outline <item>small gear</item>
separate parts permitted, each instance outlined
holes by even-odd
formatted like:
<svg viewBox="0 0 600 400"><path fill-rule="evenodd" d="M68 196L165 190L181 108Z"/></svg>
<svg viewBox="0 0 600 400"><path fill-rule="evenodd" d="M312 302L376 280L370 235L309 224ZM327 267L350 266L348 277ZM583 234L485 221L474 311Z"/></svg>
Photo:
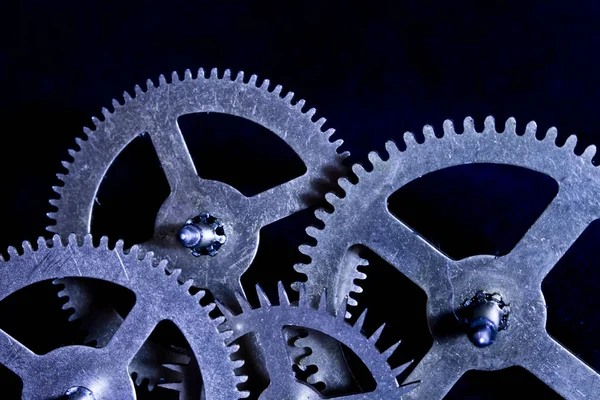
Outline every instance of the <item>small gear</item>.
<svg viewBox="0 0 600 400"><path fill-rule="evenodd" d="M428 295L427 316L435 344L405 382L420 380L421 385L405 397L431 399L443 397L466 371L471 369L492 370L518 365L527 369L561 395L569 399L594 398L600 391L600 375L549 336L545 328L547 311L541 288L542 280L590 223L600 217L600 175L592 163L596 148L590 145L580 157L574 153L576 138L572 135L561 148L556 145L557 130L551 127L543 139L536 139L536 123L530 122L522 135L517 133L515 119L509 119L503 132L497 132L493 117L487 117L483 132L476 132L472 118L465 119L463 133L457 134L451 121L445 121L443 135L437 136L429 125L424 128L425 143L418 144L411 132L404 135L406 150L401 152L392 141L385 144L389 159L383 161L376 152L368 155L374 169L369 173L360 164L353 167L359 183L353 184L344 178L338 182L345 192L343 199L331 193L325 196L334 209L333 213L317 210L317 216L325 225L324 229L310 228L306 231L318 241L316 246L302 246L300 250L311 258L311 264L296 265L296 270L308 276L307 291L314 303L325 286L330 294L328 308L335 309L355 286L356 263L348 263L346 253L351 246L358 244L368 247L423 289ZM402 186L429 173L454 166L473 163L485 163L514 165L544 173L559 182L559 191L549 206L510 253L502 257L479 255L456 261L449 258L390 213L387 206L387 198ZM481 348L473 345L466 335L451 335L446 330L446 316L456 315L457 304L482 291L498 294L511 305L510 328L498 335L498 340L492 346ZM476 315L483 316L490 322L496 318L479 309ZM364 223L364 215L369 215L369 224Z"/></svg>
<svg viewBox="0 0 600 400"><path fill-rule="evenodd" d="M305 293L301 289L299 304L292 306L283 285L279 284L279 305L273 305L259 286L257 286L261 307L253 310L245 298L238 294L238 299L243 313L235 315L225 306L219 306L226 318L220 329L229 334L227 343L231 343L249 333L254 333L257 342L263 351L270 380L270 384L260 397L271 399L320 399L320 395L310 387L297 381L289 364L286 343L283 339L283 328L287 326L314 330L330 336L345 345L357 355L368 368L376 383L375 389L368 393L340 396L335 398L370 399L400 399L402 395L412 390L417 384L402 386L398 384L396 377L408 367L410 363L392 369L387 361L400 343L395 344L381 353L375 346L384 328L384 324L370 337L363 336L362 329L366 314L366 310L353 326L344 320L346 303L335 317L325 310L326 296L323 292L318 308L312 308L307 301Z"/></svg>
<svg viewBox="0 0 600 400"><path fill-rule="evenodd" d="M113 101L114 111L102 110L103 120L92 118L96 130L85 129L86 139L75 139L79 150L70 150L74 162L62 162L68 173L57 176L65 185L53 188L60 198L49 201L59 210L47 214L57 224L47 227L49 231L64 234L86 234L91 232L92 211L97 192L108 169L129 143L140 134L147 133L153 144L172 192L161 207L156 218L153 238L140 246L182 269L182 279L193 278L200 287L210 290L214 297L224 302L235 301L232 294L240 288L240 277L249 267L256 254L260 228L315 204L322 199L322 189L345 172L341 162L349 153L336 153L342 141L330 142L334 129L323 130L324 118L314 120L315 109L304 110L305 100L292 102L294 95L291 91L282 97L282 86L273 87L267 79L258 86L256 74L246 80L242 71L233 80L228 69L220 76L215 68L207 76L202 68L194 78L188 69L182 79L174 72L170 83L161 74L158 87L149 79L145 91L136 85L134 98L124 92L124 104ZM180 115L203 112L229 114L250 120L268 129L287 143L306 165L306 173L297 178L248 198L229 185L199 177L177 122ZM213 239L195 253L212 255L195 257L186 246L203 235L179 231L187 221L198 217L202 213L219 216L221 233L206 234Z"/></svg>
<svg viewBox="0 0 600 400"><path fill-rule="evenodd" d="M233 399L245 398L247 393L239 391L236 387L246 379L233 373L242 363L231 358L237 347L224 345L224 336L216 329L221 320L214 320L208 315L215 305L203 307L198 304L205 292L192 290L192 281L182 284L178 282L179 271L165 270L166 260L153 267L152 254L148 253L141 258L136 245L127 253L123 252L123 243L118 241L115 250L108 248L108 240L102 237L99 248L93 246L91 236L80 238L70 235L66 246L57 235L49 243L40 238L37 243L38 249L34 250L28 242L23 243L22 255L13 248L8 248L9 260L0 262L0 300L22 288L41 281L77 277L108 281L129 289L135 294L136 303L105 347L99 348L84 346L63 346L44 355L35 354L5 332L0 329L0 363L21 377L23 382L23 398L32 399L62 398L62 396L86 395L97 399L134 399L133 383L128 372L128 366L160 321L169 319L179 328L187 340L202 373L204 392L208 398Z"/></svg>

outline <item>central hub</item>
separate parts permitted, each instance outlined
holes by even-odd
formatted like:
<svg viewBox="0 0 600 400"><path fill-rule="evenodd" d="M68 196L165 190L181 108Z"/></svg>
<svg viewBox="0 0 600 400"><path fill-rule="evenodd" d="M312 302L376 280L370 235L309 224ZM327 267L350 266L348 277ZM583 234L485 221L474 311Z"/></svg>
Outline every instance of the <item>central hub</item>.
<svg viewBox="0 0 600 400"><path fill-rule="evenodd" d="M489 294L480 290L475 296L464 303L462 312L468 326L468 337L473 344L478 347L487 347L495 342L498 332L508 327L508 316L511 308L502 300L502 296L496 293Z"/></svg>
<svg viewBox="0 0 600 400"><path fill-rule="evenodd" d="M70 388L65 392L64 399L67 400L96 400L93 394L90 390L85 387L81 386L76 386L71 388Z"/></svg>
<svg viewBox="0 0 600 400"><path fill-rule="evenodd" d="M192 255L197 256L206 255L215 256L218 252L222 245L226 242L227 238L224 231L224 227L221 220L203 211L197 216L186 221L185 225L178 231L177 238L180 244L185 247L191 249Z"/></svg>

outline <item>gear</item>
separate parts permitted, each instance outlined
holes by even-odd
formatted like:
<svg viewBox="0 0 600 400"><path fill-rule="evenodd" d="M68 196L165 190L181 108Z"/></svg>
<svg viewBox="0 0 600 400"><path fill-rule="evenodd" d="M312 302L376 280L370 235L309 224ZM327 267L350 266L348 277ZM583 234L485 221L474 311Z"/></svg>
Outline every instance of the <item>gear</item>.
<svg viewBox="0 0 600 400"><path fill-rule="evenodd" d="M170 196L162 205L156 218L153 238L140 246L182 269L182 279L193 278L199 286L209 290L218 299L227 303L234 302L233 293L238 290L240 277L248 269L257 252L259 232L262 227L306 208L320 199L319 188L334 175L338 178L343 172L341 162L349 153L338 154L337 150L343 141L329 142L333 129L323 131L324 117L314 121L315 109L304 110L304 99L292 104L293 93L282 96L282 86L272 87L267 79L258 87L255 74L246 82L242 71L232 80L228 69L220 77L214 68L208 77L201 68L196 78L187 70L182 81L175 72L170 83L161 74L157 88L149 79L146 91L136 85L134 98L125 92L123 105L113 100L114 112L103 109L104 121L93 118L95 130L85 129L86 139L76 139L79 150L69 152L75 161L62 163L69 173L57 175L65 186L53 188L61 197L49 202L59 210L47 214L57 224L47 227L50 231L63 234L90 234L94 201L102 180L110 166L129 143L142 132L150 136L171 190ZM224 113L248 119L270 130L286 142L304 162L307 172L300 177L249 198L227 184L199 178L177 123L180 115L202 112ZM206 252L214 257L194 256L190 250L179 242L179 229L189 220L201 212L217 215L222 222L223 234L215 235L220 249Z"/></svg>
<svg viewBox="0 0 600 400"><path fill-rule="evenodd" d="M536 138L536 123L530 122L522 135L517 133L515 119L509 119L503 132L497 133L493 117L487 117L483 133L476 132L472 118L465 119L463 134L457 134L451 121L445 121L443 134L438 137L429 125L424 128L425 143L418 144L411 132L404 135L406 150L401 152L392 141L385 144L389 158L385 162L375 153L368 154L374 170L367 172L360 164L353 167L359 183L354 184L343 178L338 182L346 193L343 199L333 194L325 196L334 209L333 213L318 211L316 216L326 224L324 229L310 228L306 231L318 241L316 246L302 246L300 250L311 258L311 264L296 265L296 270L308 276L307 291L314 303L325 286L330 294L328 308L335 309L355 287L353 280L357 274L356 263L347 262L346 252L355 244L365 245L422 288L428 295L427 319L434 339L433 347L410 375L406 382L421 380L421 385L405 397L431 399L442 398L467 369L494 370L520 364L561 395L569 399L595 398L600 391L600 376L546 333L546 308L541 288L542 280L590 223L600 217L600 176L592 161L596 148L590 145L580 157L574 153L576 138L572 135L561 148L556 145L557 130L552 127L542 140ZM443 254L391 214L387 207L387 198L402 186L431 172L459 165L473 163L492 163L518 166L544 173L559 182L558 195L509 254L499 257L481 255L455 261ZM449 335L446 315L456 315L457 303L471 298L482 290L500 295L511 307L510 328L499 333L495 343L485 349L474 346L465 335Z"/></svg>
<svg viewBox="0 0 600 400"><path fill-rule="evenodd" d="M54 279L53 284L62 287L58 294L59 298L63 298L67 300L62 309L74 311L69 317L69 322L77 322L80 330L86 333L83 343L98 348L106 346L125 319L98 293L103 289L97 287L93 281L83 281L77 278ZM190 358L185 349L169 348L154 342L149 338L142 346L128 367L128 369L138 387L145 383L151 392L157 385L164 386L168 384L180 382L183 378L180 373L165 365L176 365L184 371L189 362Z"/></svg>
<svg viewBox="0 0 600 400"><path fill-rule="evenodd" d="M260 287L257 286L261 307L254 310L241 295L237 297L242 309L242 314L235 315L225 306L219 306L226 318L220 329L230 334L227 343L231 343L249 333L254 333L257 341L264 353L270 381L269 387L262 393L261 398L272 399L317 399L321 397L317 392L296 380L292 369L289 365L286 343L283 339L283 328L287 326L314 330L330 336L350 348L368 367L376 383L376 387L372 392L346 396L355 399L400 399L402 395L413 389L416 385L399 386L396 377L410 365L408 363L394 369L390 368L387 361L399 344L394 345L381 353L375 346L384 328L382 325L372 336L366 338L361 331L367 313L365 311L353 326L344 320L345 310L341 309L335 317L325 310L326 297L324 292L317 310L309 306L305 293L301 289L299 304L295 306L291 304L282 284L279 284L279 306L273 306Z"/></svg>
<svg viewBox="0 0 600 400"><path fill-rule="evenodd" d="M165 260L153 267L152 254L148 253L141 259L136 245L127 253L123 252L123 243L118 241L115 250L108 249L108 240L103 237L98 248L93 246L91 236L80 238L70 235L65 246L57 235L48 244L42 237L37 241L38 249L34 250L28 242L24 242L22 256L13 248L7 249L11 259L0 263L0 281L4 283L0 288L0 300L18 290L37 282L75 277L99 279L117 284L130 290L135 294L136 303L105 347L71 346L61 347L45 355L36 355L5 332L0 329L0 363L21 377L23 381L23 398L39 399L56 398L83 393L96 399L135 399L134 388L126 368L160 321L169 320L176 324L186 338L202 372L204 392L207 398L239 399L247 396L236 388L246 378L233 372L243 364L230 358L237 348L223 344L224 336L216 329L221 320L214 320L208 315L215 305L203 307L198 304L205 292L193 290L191 280L183 284L178 283L179 270L168 272Z"/></svg>

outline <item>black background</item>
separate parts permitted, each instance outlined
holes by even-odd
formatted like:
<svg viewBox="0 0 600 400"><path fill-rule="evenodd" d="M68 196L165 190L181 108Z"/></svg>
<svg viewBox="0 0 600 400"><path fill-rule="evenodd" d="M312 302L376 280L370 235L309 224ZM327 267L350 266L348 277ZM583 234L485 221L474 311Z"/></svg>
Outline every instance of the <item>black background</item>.
<svg viewBox="0 0 600 400"><path fill-rule="evenodd" d="M0 49L0 131L2 192L0 199L0 248L44 235L53 184L58 183L54 177L74 140L100 111L124 91L159 75L201 67L254 73L295 92L323 116L352 153L352 161L364 160L368 151L381 149L386 139L397 138L406 130L419 131L426 122L439 129L446 117L459 122L471 115L480 129L486 116L493 115L499 123L514 115L521 130L529 120L536 120L541 130L557 126L560 144L570 133L579 135L578 153L591 143L600 144L598 102L600 94L599 20L600 6L593 2L535 1L406 2L396 1L349 2L317 1L289 2L149 2L55 2L27 0L10 4L2 10L2 45ZM592 254L578 265L576 277L556 276L553 284L557 291L556 309L565 309L554 320L562 338L599 370L600 354L595 338L600 334L593 290L598 288L599 254L593 252L597 234L581 247ZM381 309L400 314L390 293ZM498 186L508 183L499 178ZM443 199L436 206L444 208Z"/></svg>

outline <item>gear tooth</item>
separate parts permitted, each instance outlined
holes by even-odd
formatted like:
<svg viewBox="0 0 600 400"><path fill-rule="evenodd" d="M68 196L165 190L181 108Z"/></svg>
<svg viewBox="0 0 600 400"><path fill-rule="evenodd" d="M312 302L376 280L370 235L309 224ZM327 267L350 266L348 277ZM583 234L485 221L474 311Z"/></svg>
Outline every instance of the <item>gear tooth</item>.
<svg viewBox="0 0 600 400"><path fill-rule="evenodd" d="M55 221L56 221L57 215L57 213L55 212L48 212L47 211L46 216L49 218ZM51 227L47 227L47 229L49 228Z"/></svg>
<svg viewBox="0 0 600 400"><path fill-rule="evenodd" d="M327 202L334 206L334 207L339 204L339 203L342 199L335 194L330 192L331 193L326 193L325 197Z"/></svg>
<svg viewBox="0 0 600 400"><path fill-rule="evenodd" d="M385 143L385 148L387 152L390 159L395 159L398 155L400 152L395 142L390 140Z"/></svg>
<svg viewBox="0 0 600 400"><path fill-rule="evenodd" d="M110 112L107 108L103 107L102 106L101 112L105 120L110 117Z"/></svg>
<svg viewBox="0 0 600 400"><path fill-rule="evenodd" d="M474 121L472 117L469 116L465 118L463 122L463 129L464 127L463 133L476 133Z"/></svg>
<svg viewBox="0 0 600 400"><path fill-rule="evenodd" d="M354 307L358 305L358 304L357 300L351 297L348 297L348 305Z"/></svg>
<svg viewBox="0 0 600 400"><path fill-rule="evenodd" d="M383 163L383 161L377 151L372 151L368 153L368 157L369 161L373 164L374 167Z"/></svg>
<svg viewBox="0 0 600 400"><path fill-rule="evenodd" d="M218 74L218 69L216 68L212 68L210 72L210 78L213 79L219 79Z"/></svg>
<svg viewBox="0 0 600 400"><path fill-rule="evenodd" d="M207 293L203 290L200 290L194 295L193 296L194 299L199 302L206 294Z"/></svg>
<svg viewBox="0 0 600 400"><path fill-rule="evenodd" d="M184 79L185 81L190 80L192 80L192 74L190 69L186 69L184 72Z"/></svg>
<svg viewBox="0 0 600 400"><path fill-rule="evenodd" d="M285 95L284 100L289 103L293 100L294 94L294 92L290 91Z"/></svg>
<svg viewBox="0 0 600 400"><path fill-rule="evenodd" d="M24 252L28 252L30 253L34 252L34 250L30 242L26 240L25 239L22 243L22 248Z"/></svg>
<svg viewBox="0 0 600 400"><path fill-rule="evenodd" d="M122 239L118 239L115 245L115 250L119 251L118 252L123 254L124 250L124 241Z"/></svg>
<svg viewBox="0 0 600 400"><path fill-rule="evenodd" d="M88 234L85 235L83 239L83 244L81 245L91 247L93 246L93 242L92 235L88 233Z"/></svg>
<svg viewBox="0 0 600 400"><path fill-rule="evenodd" d="M126 91L123 92L123 96L125 103L126 103L132 100L132 96Z"/></svg>
<svg viewBox="0 0 600 400"><path fill-rule="evenodd" d="M367 309L365 309L360 315L354 325L354 329L360 332L363 330L364 325L367 313Z"/></svg>
<svg viewBox="0 0 600 400"><path fill-rule="evenodd" d="M514 117L511 117L506 120L505 125L504 133L511 134L516 134L516 121Z"/></svg>
<svg viewBox="0 0 600 400"><path fill-rule="evenodd" d="M52 239L53 247L58 247L63 246L62 240L60 235L56 234L57 235L53 235Z"/></svg>
<svg viewBox="0 0 600 400"><path fill-rule="evenodd" d="M100 248L108 248L109 241L107 236L102 236L100 239Z"/></svg>
<svg viewBox="0 0 600 400"><path fill-rule="evenodd" d="M236 291L235 296L242 310L243 313L252 311L252 309L246 298L240 293Z"/></svg>
<svg viewBox="0 0 600 400"><path fill-rule="evenodd" d="M301 111L302 111L302 109L305 105L305 100L303 99L301 99L293 106L297 109Z"/></svg>
<svg viewBox="0 0 600 400"><path fill-rule="evenodd" d="M283 282L279 281L277 284L279 301L280 306L288 306L290 305L290 301L287 292L284 287Z"/></svg>
<svg viewBox="0 0 600 400"><path fill-rule="evenodd" d="M544 140L551 142L552 144L556 144L556 140L558 135L557 129L554 127L550 127L547 132Z"/></svg>
<svg viewBox="0 0 600 400"><path fill-rule="evenodd" d="M272 93L278 96L280 96L282 89L283 89L281 85L276 85Z"/></svg>
<svg viewBox="0 0 600 400"><path fill-rule="evenodd" d="M596 147L595 145L591 145L587 147L582 155L583 158L589 162L591 162L594 157L596 153Z"/></svg>
<svg viewBox="0 0 600 400"><path fill-rule="evenodd" d="M231 310L223 303L217 300L215 300L216 303L219 309L224 316L227 321L230 321L235 317Z"/></svg>
<svg viewBox="0 0 600 400"><path fill-rule="evenodd" d="M153 79L147 79L146 82L146 90L151 90L149 89L155 88L155 84L154 83L152 80Z"/></svg>
<svg viewBox="0 0 600 400"><path fill-rule="evenodd" d="M76 137L75 140L76 145L80 147L81 148L84 142L84 139L80 137ZM85 127L84 128L84 132L87 136L89 138L93 133L89 128Z"/></svg>
<svg viewBox="0 0 600 400"><path fill-rule="evenodd" d="M307 255L309 255L310 254L313 247L314 246L306 245L300 245L298 248L301 253ZM304 264L299 264L302 265Z"/></svg>
<svg viewBox="0 0 600 400"><path fill-rule="evenodd" d="M165 74L160 74L159 77L159 82L158 86L162 86L167 85L167 81L165 76L163 75ZM148 87L150 87L149 85Z"/></svg>
<svg viewBox="0 0 600 400"><path fill-rule="evenodd" d="M453 121L449 119L448 119L443 122L443 128L444 134L445 136L452 135L456 135L457 133L455 129Z"/></svg>
<svg viewBox="0 0 600 400"><path fill-rule="evenodd" d="M116 111L121 105L116 99L112 99L112 105L114 110Z"/></svg>
<svg viewBox="0 0 600 400"><path fill-rule="evenodd" d="M358 164L354 164L351 168L352 170L359 178L363 178L367 173L367 172L362 165Z"/></svg>
<svg viewBox="0 0 600 400"><path fill-rule="evenodd" d="M269 79L264 79L260 87L260 89L267 91L269 91L270 81Z"/></svg>
<svg viewBox="0 0 600 400"><path fill-rule="evenodd" d="M403 138L407 148L410 148L415 146L418 145L414 133L408 131L404 133Z"/></svg>
<svg viewBox="0 0 600 400"><path fill-rule="evenodd" d="M74 157L76 156L77 151L76 151L73 149L68 149L67 151L69 155L69 156Z"/></svg>
<svg viewBox="0 0 600 400"><path fill-rule="evenodd" d="M329 219L330 214L328 212L323 209L317 209L315 212L315 214L316 218L323 222L327 222Z"/></svg>
<svg viewBox="0 0 600 400"><path fill-rule="evenodd" d="M68 170L70 165L72 164L66 161L61 161L61 165Z"/></svg>
<svg viewBox="0 0 600 400"><path fill-rule="evenodd" d="M243 71L239 71L236 76L235 81L240 83L244 83L244 73Z"/></svg>
<svg viewBox="0 0 600 400"><path fill-rule="evenodd" d="M346 318L347 311L347 307L349 304L349 298L347 295L343 302L339 305L336 315L336 318L343 320Z"/></svg>
<svg viewBox="0 0 600 400"><path fill-rule="evenodd" d="M217 316L213 321L215 325L219 326L226 322L226 318L223 316Z"/></svg>
<svg viewBox="0 0 600 400"><path fill-rule="evenodd" d="M223 79L231 80L231 70L229 69L225 69L223 76Z"/></svg>
<svg viewBox="0 0 600 400"><path fill-rule="evenodd" d="M181 274L182 270L177 268L178 269L172 269L174 270L170 271L169 277L174 280L178 280L178 279Z"/></svg>
<svg viewBox="0 0 600 400"><path fill-rule="evenodd" d="M530 121L526 126L524 136L529 136L534 137L536 133L537 129L537 125L535 121Z"/></svg>
<svg viewBox="0 0 600 400"><path fill-rule="evenodd" d="M92 119L92 122L96 129L98 128L100 124L100 120L95 116L92 116L91 121Z"/></svg>
<svg viewBox="0 0 600 400"><path fill-rule="evenodd" d="M335 149L339 149L342 146L344 142L343 139L339 139L334 142L333 141L333 145L337 148ZM349 153L348 154L349 156Z"/></svg>
<svg viewBox="0 0 600 400"><path fill-rule="evenodd" d="M304 114L306 115L312 120L316 112L316 110L315 108L311 108Z"/></svg>
<svg viewBox="0 0 600 400"><path fill-rule="evenodd" d="M47 243L45 238L41 237L38 237L37 241L37 245L38 249L41 249L47 247Z"/></svg>
<svg viewBox="0 0 600 400"><path fill-rule="evenodd" d="M305 230L308 235L314 238L316 238L319 234L319 229L315 227L310 226L305 229Z"/></svg>
<svg viewBox="0 0 600 400"><path fill-rule="evenodd" d="M197 77L198 79L202 78L206 79L206 73L204 69L203 68L199 68L198 71Z"/></svg>
<svg viewBox="0 0 600 400"><path fill-rule="evenodd" d="M62 195L63 193L63 187L57 186L52 186L53 191L58 194ZM58 201L57 199L53 199L51 200L57 203L58 203ZM55 205L54 203L53 205Z"/></svg>
<svg viewBox="0 0 600 400"><path fill-rule="evenodd" d="M353 185L352 184L347 178L343 177L338 179L338 185L343 189L346 191L351 190ZM327 215L329 215L328 213Z"/></svg>
<svg viewBox="0 0 600 400"><path fill-rule="evenodd" d="M326 312L327 298L327 290L328 289L324 288L319 298L319 301L317 310L319 311Z"/></svg>
<svg viewBox="0 0 600 400"><path fill-rule="evenodd" d="M182 283L181 285L184 290L189 292L189 291L193 285L194 284L194 280L192 279L188 279L188 280Z"/></svg>
<svg viewBox="0 0 600 400"><path fill-rule="evenodd" d="M390 358L397 348L400 346L401 342L402 341L398 341L398 342L389 347L389 348L382 353L382 355L386 360Z"/></svg>
<svg viewBox="0 0 600 400"><path fill-rule="evenodd" d="M171 81L172 83L176 83L180 81L181 81L177 72L178 71L173 71L171 75Z"/></svg>
<svg viewBox="0 0 600 400"><path fill-rule="evenodd" d="M261 308L269 307L272 305L268 297L262 288L261 285L257 284L256 287L256 291L259 302Z"/></svg>
<svg viewBox="0 0 600 400"><path fill-rule="evenodd" d="M431 140L436 139L435 133L433 127L430 125L425 125L423 128L423 133L426 141L427 140Z"/></svg>
<svg viewBox="0 0 600 400"><path fill-rule="evenodd" d="M385 328L386 324L384 323L369 337L369 341L372 343L376 343L380 338L382 333Z"/></svg>
<svg viewBox="0 0 600 400"><path fill-rule="evenodd" d="M299 294L299 306L304 307L309 307L309 300L308 296L306 292L306 285L301 282L297 285L297 289Z"/></svg>
<svg viewBox="0 0 600 400"><path fill-rule="evenodd" d="M563 148L572 152L573 152L575 148L577 143L577 139L576 135L570 135L563 146Z"/></svg>
<svg viewBox="0 0 600 400"><path fill-rule="evenodd" d="M9 246L7 249L7 253L9 254L10 258L17 257L18 255L18 253L15 247L13 246Z"/></svg>
<svg viewBox="0 0 600 400"><path fill-rule="evenodd" d="M77 236L73 233L70 233L68 237L68 241L69 245L73 246L77 246L79 245Z"/></svg>
<svg viewBox="0 0 600 400"><path fill-rule="evenodd" d="M403 364L393 369L392 370L392 374L395 376L397 376L403 373L413 362L414 361L410 361L408 362Z"/></svg>
<svg viewBox="0 0 600 400"><path fill-rule="evenodd" d="M484 123L484 132L491 133L496 133L497 131L496 132L495 120L493 116L489 116L485 118Z"/></svg>
<svg viewBox="0 0 600 400"><path fill-rule="evenodd" d="M258 79L257 75L253 74L250 78L248 84L254 86L258 85L257 84L257 79Z"/></svg>
<svg viewBox="0 0 600 400"><path fill-rule="evenodd" d="M134 87L134 93L135 97L137 97L143 94L143 91L140 86L136 84Z"/></svg>

